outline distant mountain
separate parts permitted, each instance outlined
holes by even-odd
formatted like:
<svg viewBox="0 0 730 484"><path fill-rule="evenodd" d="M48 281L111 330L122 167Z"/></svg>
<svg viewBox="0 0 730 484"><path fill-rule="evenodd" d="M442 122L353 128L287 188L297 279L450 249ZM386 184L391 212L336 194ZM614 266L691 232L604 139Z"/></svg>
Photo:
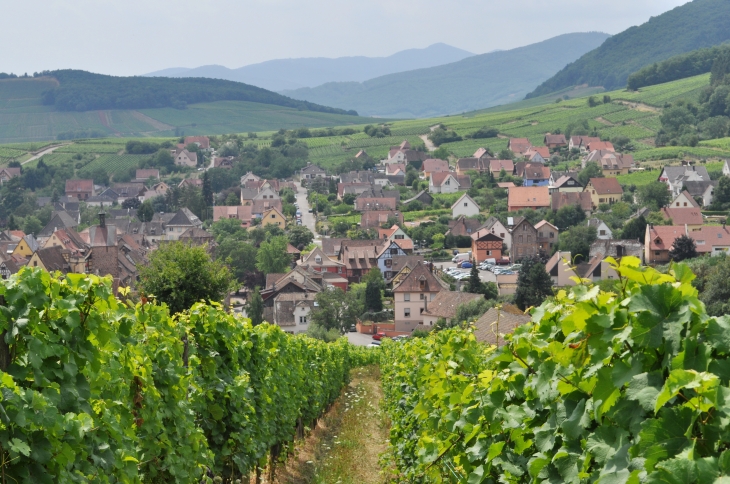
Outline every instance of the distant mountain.
<svg viewBox="0 0 730 484"><path fill-rule="evenodd" d="M564 66L605 41L610 36L601 32L565 34L539 43L515 49L473 56L450 64L388 75L362 82L347 82L329 83L316 87L281 92L290 97L333 106L357 110L360 114L388 117L425 117L457 113L485 108L522 99L527 93Z"/></svg>
<svg viewBox="0 0 730 484"><path fill-rule="evenodd" d="M214 79L188 78L175 79L167 78L123 77L103 75L77 70L59 70L42 73L47 77L56 79L59 85L43 92L41 98L43 105L53 106L60 111L83 111L117 109L133 109L172 108L183 110L190 104L220 101L245 101L273 105L302 110L335 114L358 115L353 111L347 111L292 99L268 90L238 82Z"/></svg>
<svg viewBox="0 0 730 484"><path fill-rule="evenodd" d="M527 97L536 97L557 91L572 86L586 84L593 86L602 86L609 90L625 87L629 75L648 65L664 60L676 55L720 44L730 39L730 2L726 0L695 0L651 19L640 26L630 28L623 32L612 37L596 49L587 53L575 62L567 66L532 92Z"/></svg>
<svg viewBox="0 0 730 484"><path fill-rule="evenodd" d="M360 82L388 74L441 65L458 61L475 54L441 43L437 43L426 48L405 50L386 57L363 57L278 59L233 69L217 65L204 66L190 69L186 68L171 68L144 75L150 77L202 77L242 82L274 91L318 86L328 82L345 82L349 81Z"/></svg>

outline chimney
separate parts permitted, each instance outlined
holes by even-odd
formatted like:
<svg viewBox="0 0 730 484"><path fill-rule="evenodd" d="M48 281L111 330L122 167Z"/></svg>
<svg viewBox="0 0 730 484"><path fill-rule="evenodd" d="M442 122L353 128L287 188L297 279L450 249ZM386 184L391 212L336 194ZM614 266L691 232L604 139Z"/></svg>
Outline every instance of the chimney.
<svg viewBox="0 0 730 484"><path fill-rule="evenodd" d="M99 212L98 217L99 215L99 224L100 228L104 228L106 227L105 220L106 213L102 211L103 212Z"/></svg>

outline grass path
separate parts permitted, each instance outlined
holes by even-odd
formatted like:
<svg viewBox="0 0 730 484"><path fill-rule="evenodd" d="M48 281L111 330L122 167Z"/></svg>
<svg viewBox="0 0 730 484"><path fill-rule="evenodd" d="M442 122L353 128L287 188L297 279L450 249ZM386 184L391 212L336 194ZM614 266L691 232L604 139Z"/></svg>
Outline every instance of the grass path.
<svg viewBox="0 0 730 484"><path fill-rule="evenodd" d="M378 464L379 455L386 450L389 430L389 423L384 413L380 408L382 393L380 383L380 372L378 367L369 367L353 371L351 382L327 415L320 420L318 425L305 440L298 443L294 452L285 465L280 465L276 473L275 484L381 484L386 482Z"/></svg>

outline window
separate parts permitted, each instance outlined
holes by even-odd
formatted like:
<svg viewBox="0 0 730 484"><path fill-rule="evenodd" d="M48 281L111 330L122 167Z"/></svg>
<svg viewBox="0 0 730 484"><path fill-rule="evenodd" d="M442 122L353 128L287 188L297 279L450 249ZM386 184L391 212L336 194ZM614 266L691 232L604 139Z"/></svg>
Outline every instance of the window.
<svg viewBox="0 0 730 484"><path fill-rule="evenodd" d="M492 251L490 250L488 250L487 253L488 256L492 255Z"/></svg>
<svg viewBox="0 0 730 484"><path fill-rule="evenodd" d="M299 319L299 323L302 324L306 324L307 322L307 317L305 316L300 316Z"/></svg>
<svg viewBox="0 0 730 484"><path fill-rule="evenodd" d="M526 225L523 225L523 231L526 231L527 229Z"/></svg>
<svg viewBox="0 0 730 484"><path fill-rule="evenodd" d="M554 238L555 235L554 232L550 232L549 234L549 238L552 238L550 239Z"/></svg>
<svg viewBox="0 0 730 484"><path fill-rule="evenodd" d="M404 239L404 235L397 235L396 234L395 239L400 240Z"/></svg>
<svg viewBox="0 0 730 484"><path fill-rule="evenodd" d="M322 260L320 256L316 256L315 261L317 264L321 264Z"/></svg>
<svg viewBox="0 0 730 484"><path fill-rule="evenodd" d="M504 233L500 233L500 237L504 239L505 235Z"/></svg>
<svg viewBox="0 0 730 484"><path fill-rule="evenodd" d="M392 255L396 255L398 254L398 250L399 249L394 248L390 249L390 254Z"/></svg>
<svg viewBox="0 0 730 484"><path fill-rule="evenodd" d="M405 308L404 311L404 317L409 318L411 314L411 312L410 308Z"/></svg>
<svg viewBox="0 0 730 484"><path fill-rule="evenodd" d="M543 232L539 232L538 235L539 238L543 238Z"/></svg>
<svg viewBox="0 0 730 484"><path fill-rule="evenodd" d="M404 300L405 302L409 302L410 300L410 295L409 293L405 293L404 296Z"/></svg>
<svg viewBox="0 0 730 484"><path fill-rule="evenodd" d="M423 314L424 310L424 308L420 308L420 314Z"/></svg>
<svg viewBox="0 0 730 484"><path fill-rule="evenodd" d="M687 205L687 204L685 201L684 204L685 208Z"/></svg>
<svg viewBox="0 0 730 484"><path fill-rule="evenodd" d="M606 231L604 230L600 230L600 235L606 235Z"/></svg>
<svg viewBox="0 0 730 484"><path fill-rule="evenodd" d="M392 259L386 259L385 262L385 267L392 267Z"/></svg>
<svg viewBox="0 0 730 484"><path fill-rule="evenodd" d="M273 220L275 218L275 214L272 214L271 217Z"/></svg>
<svg viewBox="0 0 730 484"><path fill-rule="evenodd" d="M420 296L420 300L424 300L425 298L423 293L421 293Z"/></svg>
<svg viewBox="0 0 730 484"><path fill-rule="evenodd" d="M435 294L431 294L430 297L430 301L433 301L435 297Z"/></svg>
<svg viewBox="0 0 730 484"><path fill-rule="evenodd" d="M523 243L523 236L521 235L518 236L518 241L519 243Z"/></svg>
<svg viewBox="0 0 730 484"><path fill-rule="evenodd" d="M661 252L659 251L655 251L655 256L657 256L661 255Z"/></svg>
<svg viewBox="0 0 730 484"><path fill-rule="evenodd" d="M464 207L468 207L468 203L466 202L464 202Z"/></svg>

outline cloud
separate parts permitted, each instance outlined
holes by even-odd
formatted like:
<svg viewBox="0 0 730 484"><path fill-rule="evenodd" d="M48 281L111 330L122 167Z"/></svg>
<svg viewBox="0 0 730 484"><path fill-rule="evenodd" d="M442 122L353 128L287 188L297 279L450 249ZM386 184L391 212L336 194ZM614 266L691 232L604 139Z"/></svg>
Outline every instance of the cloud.
<svg viewBox="0 0 730 484"><path fill-rule="evenodd" d="M168 67L194 67L211 63L237 67L276 58L299 57L332 57L356 55L383 56L405 49L443 42L477 53L526 45L564 33L580 31L601 31L614 34L686 2L682 0L657 0L650 2L622 0L500 0L310 0L110 0L6 0L3 7L4 18L21 20L5 23L0 31L0 71L20 73L63 68L76 68L117 75L140 74Z"/></svg>

